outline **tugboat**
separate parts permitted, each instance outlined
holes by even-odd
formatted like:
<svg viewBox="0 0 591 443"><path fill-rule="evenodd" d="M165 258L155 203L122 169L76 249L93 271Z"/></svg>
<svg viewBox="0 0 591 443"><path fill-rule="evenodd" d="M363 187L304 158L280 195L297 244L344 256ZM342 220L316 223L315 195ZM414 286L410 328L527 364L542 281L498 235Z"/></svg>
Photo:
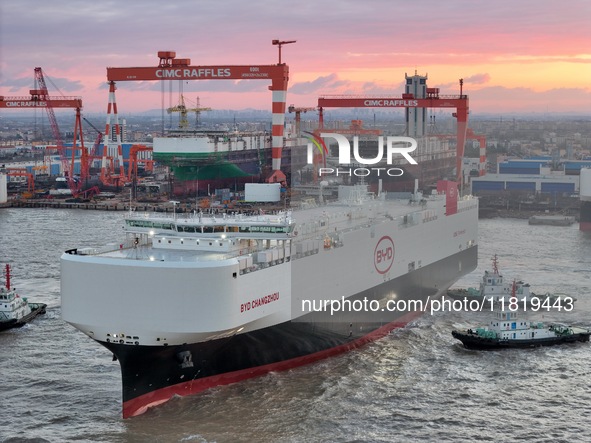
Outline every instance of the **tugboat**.
<svg viewBox="0 0 591 443"><path fill-rule="evenodd" d="M7 263L5 270L5 287L0 287L0 332L8 329L21 327L32 320L36 317L46 312L46 304L40 303L29 303L27 298L19 296L11 285L10 267Z"/></svg>
<svg viewBox="0 0 591 443"><path fill-rule="evenodd" d="M487 327L480 327L463 330L452 330L452 336L462 342L465 348L479 350L488 350L510 348L527 348L577 342L588 342L591 335L591 330L573 327L559 323L551 324L547 326L540 322L530 322L518 319L517 310L513 311L496 310L496 316ZM514 296L516 287L514 283L512 296Z"/></svg>
<svg viewBox="0 0 591 443"><path fill-rule="evenodd" d="M507 307L512 291L511 284L505 282L499 271L497 254L492 259L492 272L486 271L483 276L478 289L471 287L467 289L450 289L446 292L448 297L458 300L477 300L479 303L484 301L491 306L494 304L502 304ZM532 303L539 308L543 305L552 304L561 299L568 299L565 294L558 295L550 294L538 295L530 291L530 285L521 281L515 282L516 288L516 296L520 307L533 305ZM569 297L572 302L577 299L573 297Z"/></svg>

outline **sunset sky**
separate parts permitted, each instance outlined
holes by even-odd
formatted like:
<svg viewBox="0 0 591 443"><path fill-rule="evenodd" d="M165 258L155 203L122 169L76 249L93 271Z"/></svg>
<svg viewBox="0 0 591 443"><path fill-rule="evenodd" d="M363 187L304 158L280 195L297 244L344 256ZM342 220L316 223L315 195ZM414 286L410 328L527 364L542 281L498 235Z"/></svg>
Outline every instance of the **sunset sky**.
<svg viewBox="0 0 591 443"><path fill-rule="evenodd" d="M108 97L105 67L157 66L157 51L174 50L179 58L191 58L191 65L244 65L277 63L277 48L270 43L274 39L298 41L283 48L283 61L289 65L290 75L287 103L307 107L316 106L318 95L341 94L401 96L405 73L429 74L428 85L449 94L459 94L458 78L464 78L464 92L469 95L471 114L529 112L591 114L591 0L499 0L492 2L469 0L395 0L243 1L163 0L155 1L5 0L0 3L0 96L26 95L33 86L33 68L39 66L64 95L82 96L85 113L106 112ZM184 95L193 100L198 96L202 105L217 109L272 108L268 81L192 81L183 85ZM162 108L161 82L118 82L117 103L121 114ZM173 98L165 97L165 105L178 97L178 81L173 81ZM50 94L59 95L50 82Z"/></svg>

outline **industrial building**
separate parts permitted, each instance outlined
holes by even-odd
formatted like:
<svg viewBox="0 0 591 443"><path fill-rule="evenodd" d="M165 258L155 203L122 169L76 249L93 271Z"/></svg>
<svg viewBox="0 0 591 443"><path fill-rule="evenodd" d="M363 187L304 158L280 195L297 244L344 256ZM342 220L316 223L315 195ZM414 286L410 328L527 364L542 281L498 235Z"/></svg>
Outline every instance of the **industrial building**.
<svg viewBox="0 0 591 443"><path fill-rule="evenodd" d="M561 195L566 194L570 195L579 193L580 172L582 168L591 168L591 160L576 161L572 160L565 160L557 164L549 157L533 157L526 159L514 159L499 163L497 167L497 173L471 178L471 190L473 194L478 195L490 194L503 191L514 191L532 194L550 194Z"/></svg>

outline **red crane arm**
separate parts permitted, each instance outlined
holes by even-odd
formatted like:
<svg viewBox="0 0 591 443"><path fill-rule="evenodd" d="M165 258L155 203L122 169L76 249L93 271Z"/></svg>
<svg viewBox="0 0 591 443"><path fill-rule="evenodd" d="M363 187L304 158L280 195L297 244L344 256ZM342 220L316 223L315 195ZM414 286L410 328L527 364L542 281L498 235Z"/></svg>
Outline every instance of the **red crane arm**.
<svg viewBox="0 0 591 443"><path fill-rule="evenodd" d="M374 98L356 97L330 97L326 96L318 98L318 106L323 108L332 107L358 107L362 108L367 107L376 108L406 108L410 107L423 108L468 108L468 100L467 96L441 96L437 98L414 99L409 99L398 97L378 97Z"/></svg>
<svg viewBox="0 0 591 443"><path fill-rule="evenodd" d="M0 96L0 108L47 108L49 100L50 101L53 108L82 108L82 99L78 97L45 97L42 99L38 96L32 95L30 96Z"/></svg>
<svg viewBox="0 0 591 443"><path fill-rule="evenodd" d="M108 81L141 81L164 80L219 80L242 79L246 80L251 79L266 79L274 81L288 81L288 65L251 65L247 66L233 65L205 66L176 65L171 67L133 67L121 68L107 67L107 77Z"/></svg>

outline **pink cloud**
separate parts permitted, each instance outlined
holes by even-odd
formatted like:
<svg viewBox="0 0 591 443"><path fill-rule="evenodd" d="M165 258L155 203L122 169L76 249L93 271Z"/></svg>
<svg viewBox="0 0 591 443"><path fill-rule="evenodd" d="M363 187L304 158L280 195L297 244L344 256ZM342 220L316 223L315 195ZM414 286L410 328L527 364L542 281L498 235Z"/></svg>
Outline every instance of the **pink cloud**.
<svg viewBox="0 0 591 443"><path fill-rule="evenodd" d="M435 87L439 75L432 67L444 66L460 73L481 72L475 65L492 65L514 69L516 62L535 70L535 63L576 63L582 72L591 62L589 44L589 21L591 5L587 0L569 0L568 7L553 0L502 0L489 4L467 0L418 0L411 4L381 0L362 3L351 0L331 0L290 5L262 0L213 2L176 1L167 3L147 1L142 8L135 2L76 2L75 8L66 0L47 2L21 0L1 3L0 10L0 94L26 94L31 87L33 67L40 66L53 78L59 88L82 96L86 110L101 112L106 108L106 66L153 66L157 64L156 51L174 49L180 57L191 58L193 65L238 64L277 64L277 48L270 43L274 38L295 39L298 43L283 47L283 60L289 64L292 81L289 92L305 102L314 103L320 93L356 93L379 94L402 90L398 79L415 68L429 67L429 81ZM266 82L202 82L184 85L185 92L205 96L217 109L252 106L268 109L270 100ZM126 99L125 108L134 113L160 102L160 83L118 84L118 95ZM528 91L529 83L514 91L513 95L524 94L515 106L536 108L544 97ZM491 81L485 72L463 77L466 85L487 85ZM394 72L392 84L378 82L371 69ZM347 71L368 71L367 79L357 82L348 81ZM514 100L504 100L495 104L485 95L481 95L491 109L507 106ZM315 80L297 81L297 72L317 72ZM584 107L583 99L567 101L578 110ZM441 80L441 85L457 90L447 78ZM580 88L585 98L588 84L581 81Z"/></svg>

